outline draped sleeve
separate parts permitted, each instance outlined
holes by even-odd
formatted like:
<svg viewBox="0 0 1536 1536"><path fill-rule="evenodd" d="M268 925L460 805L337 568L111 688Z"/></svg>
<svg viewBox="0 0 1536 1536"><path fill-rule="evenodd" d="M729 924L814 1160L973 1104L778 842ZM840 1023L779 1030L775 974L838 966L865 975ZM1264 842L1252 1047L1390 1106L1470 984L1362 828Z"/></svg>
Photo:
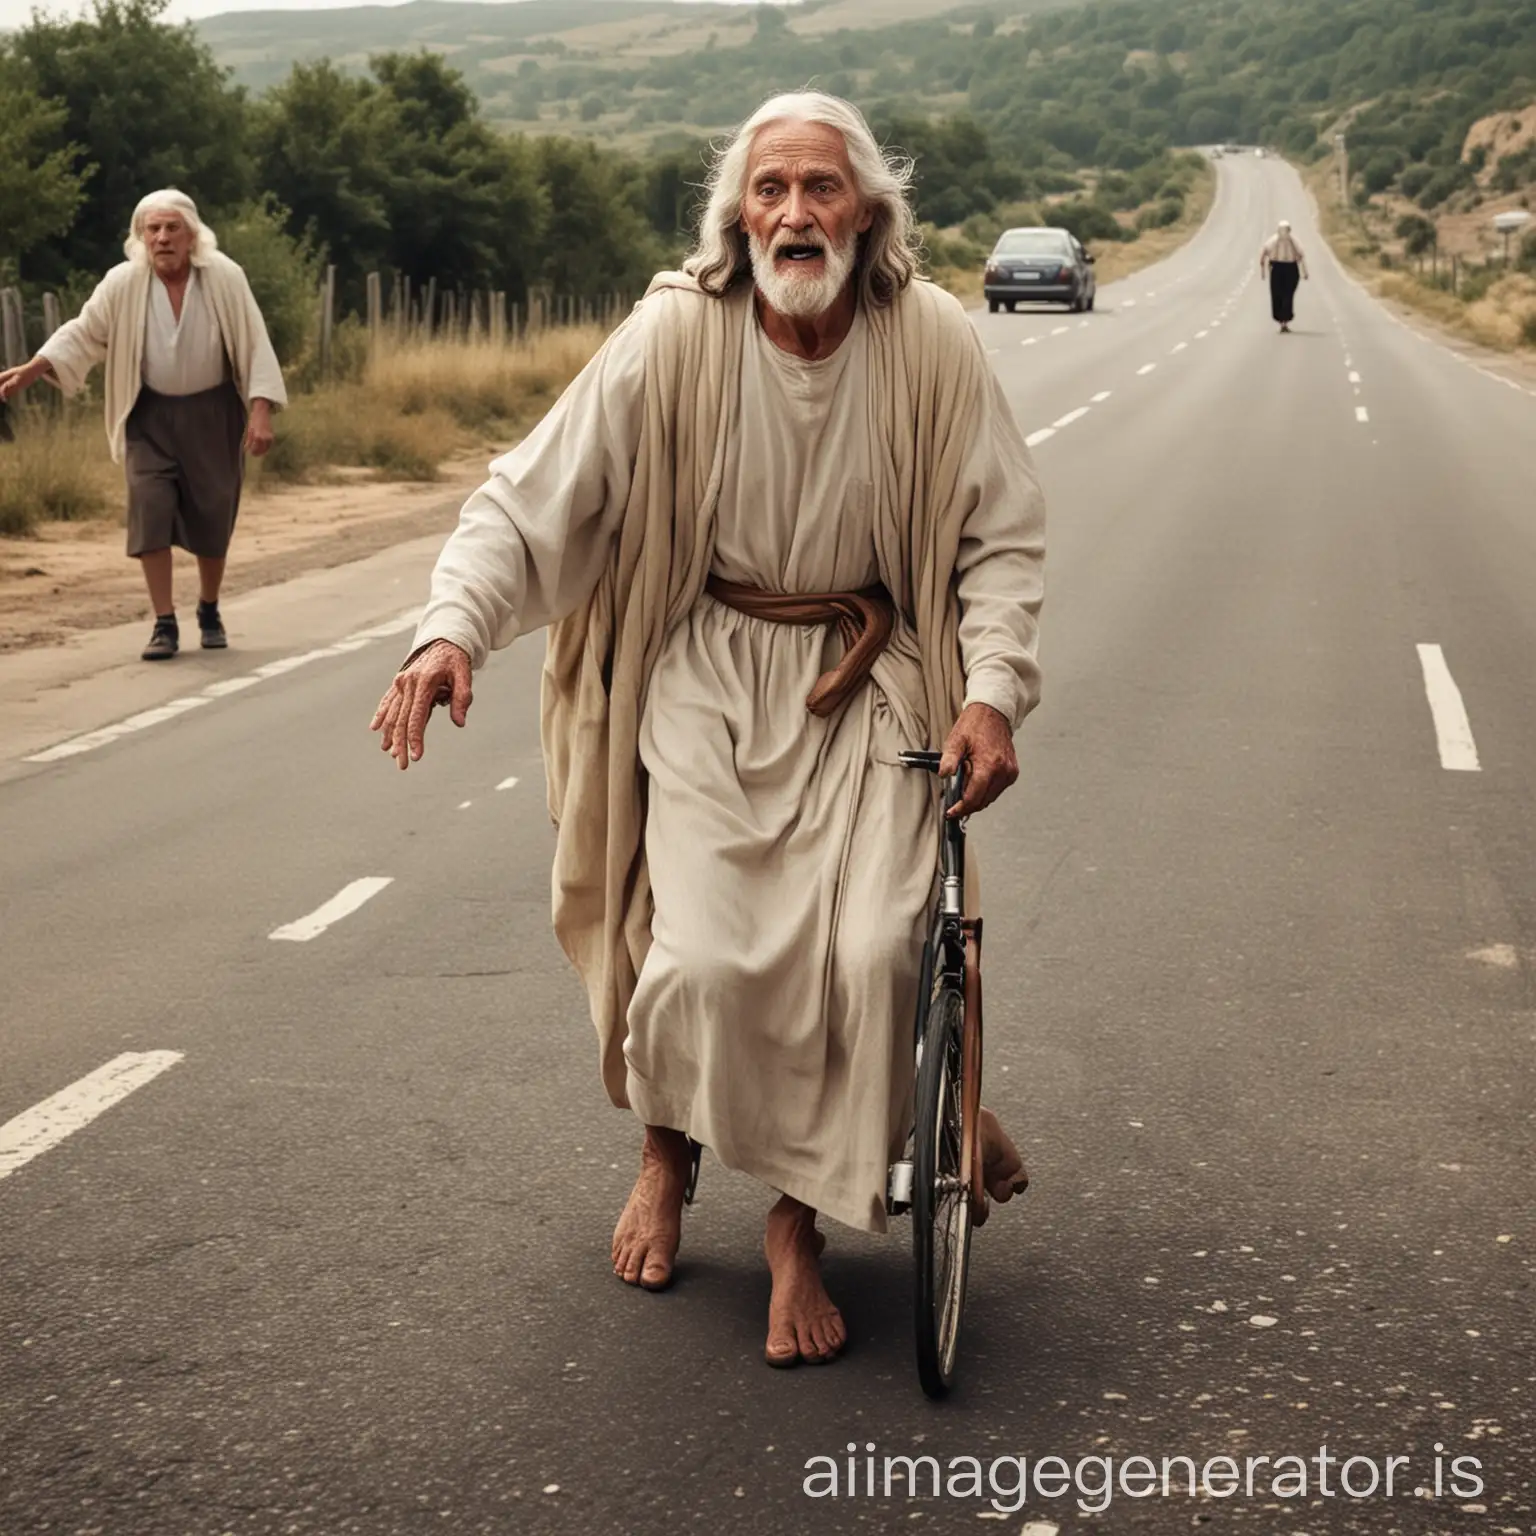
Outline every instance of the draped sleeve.
<svg viewBox="0 0 1536 1536"><path fill-rule="evenodd" d="M429 600L417 627L412 653L434 640L447 639L465 650L479 669L491 652L573 613L590 595L604 569L629 496L643 426L646 306L641 304L615 332L537 426L517 447L491 464L490 478L469 497L433 571Z"/></svg>
<svg viewBox="0 0 1536 1536"><path fill-rule="evenodd" d="M965 704L984 703L998 710L1016 731L1039 700L1038 625L1043 593L1045 503L1032 457L1019 432L1000 384L989 373L988 385L961 475L959 491L969 508L963 524L955 567L961 613L958 634L966 683Z"/></svg>

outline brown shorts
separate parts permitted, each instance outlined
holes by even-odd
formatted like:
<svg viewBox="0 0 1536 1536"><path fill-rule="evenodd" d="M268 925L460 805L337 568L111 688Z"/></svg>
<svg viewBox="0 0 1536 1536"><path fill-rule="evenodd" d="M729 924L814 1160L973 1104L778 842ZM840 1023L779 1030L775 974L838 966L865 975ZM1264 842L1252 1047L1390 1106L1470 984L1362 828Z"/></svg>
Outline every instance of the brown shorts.
<svg viewBox="0 0 1536 1536"><path fill-rule="evenodd" d="M242 483L245 411L236 387L228 381L216 388L187 396L165 396L143 387L126 423L127 555L134 557L175 545L201 557L218 558L226 555L235 525Z"/></svg>

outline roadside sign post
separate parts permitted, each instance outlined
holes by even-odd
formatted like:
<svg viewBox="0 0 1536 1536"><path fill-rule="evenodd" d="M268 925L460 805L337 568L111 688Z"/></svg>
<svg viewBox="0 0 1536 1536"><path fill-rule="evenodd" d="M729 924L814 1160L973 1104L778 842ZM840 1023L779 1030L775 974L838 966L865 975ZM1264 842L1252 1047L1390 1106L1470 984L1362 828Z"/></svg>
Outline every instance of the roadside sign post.
<svg viewBox="0 0 1536 1536"><path fill-rule="evenodd" d="M1531 221L1531 214L1527 211L1518 209L1496 214L1492 220L1495 230L1503 236L1503 246L1504 265L1507 270L1510 265L1510 243L1511 237L1525 227Z"/></svg>

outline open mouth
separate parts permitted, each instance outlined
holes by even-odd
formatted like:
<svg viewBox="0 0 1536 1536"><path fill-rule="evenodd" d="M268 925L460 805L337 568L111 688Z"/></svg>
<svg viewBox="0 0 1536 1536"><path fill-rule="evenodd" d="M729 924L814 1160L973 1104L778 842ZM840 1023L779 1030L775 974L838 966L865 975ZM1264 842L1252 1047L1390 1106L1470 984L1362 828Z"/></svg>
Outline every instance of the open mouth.
<svg viewBox="0 0 1536 1536"><path fill-rule="evenodd" d="M821 257L826 253L820 245L804 243L790 243L779 247L775 254L775 260L793 263L804 263Z"/></svg>

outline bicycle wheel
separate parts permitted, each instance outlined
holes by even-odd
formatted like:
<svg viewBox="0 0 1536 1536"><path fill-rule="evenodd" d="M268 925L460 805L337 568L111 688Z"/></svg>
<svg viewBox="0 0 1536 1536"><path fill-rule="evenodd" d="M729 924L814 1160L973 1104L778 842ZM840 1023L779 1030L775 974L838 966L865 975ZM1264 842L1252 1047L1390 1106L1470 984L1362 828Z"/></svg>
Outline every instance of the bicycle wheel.
<svg viewBox="0 0 1536 1536"><path fill-rule="evenodd" d="M963 1058L962 1053L963 997L954 986L942 983L929 1008L915 1098L913 1193L912 1207L916 1276L915 1323L918 1369L923 1391L933 1399L947 1394L954 1374L965 1293L971 1232L970 1200L962 1175Z"/></svg>

